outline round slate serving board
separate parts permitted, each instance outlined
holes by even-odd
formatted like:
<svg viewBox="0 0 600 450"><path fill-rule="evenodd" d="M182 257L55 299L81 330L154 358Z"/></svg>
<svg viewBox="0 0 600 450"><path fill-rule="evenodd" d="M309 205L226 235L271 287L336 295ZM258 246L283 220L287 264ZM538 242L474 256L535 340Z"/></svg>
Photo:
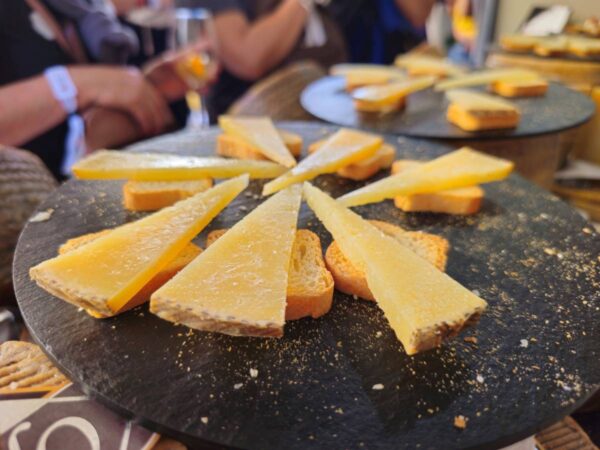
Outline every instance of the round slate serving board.
<svg viewBox="0 0 600 450"><path fill-rule="evenodd" d="M439 349L408 358L376 304L336 292L332 311L318 320L308 319L288 323L282 339L240 338L195 331L158 319L143 306L112 319L97 320L46 293L29 280L28 268L54 255L58 246L68 238L114 226L141 216L124 211L121 205L121 181L68 181L39 208L55 210L48 222L28 223L19 241L14 266L14 279L19 304L32 334L52 360L92 396L149 427L171 435L195 447L215 445L257 449L411 448L500 447L524 438L574 410L600 383L600 276L600 238L582 218L555 197L514 175L504 182L488 185L482 212L469 218L430 214L404 214L388 202L356 208L364 217L390 221L411 230L421 230L445 236L451 242L447 273L490 302L479 324ZM193 134L177 134L138 145L135 150L158 150L184 154L211 155L218 130ZM202 246L207 230L231 226L262 201L257 197L263 182L253 182L197 239ZM425 159L444 153L448 147L390 136L387 141L398 146L398 156ZM336 129L316 124L284 123L282 127L300 133L308 143ZM315 184L337 196L359 185L329 174L315 179ZM326 247L332 239L305 204L298 223L317 232ZM459 430L452 425L457 415L468 417L467 429ZM474 336L476 343L463 340Z"/></svg>
<svg viewBox="0 0 600 450"><path fill-rule="evenodd" d="M594 103L584 95L557 83L551 83L545 96L532 98L510 99L521 109L521 121L515 129L467 132L448 122L446 115L448 103L443 92L436 92L431 89L417 92L409 96L406 109L400 112L380 117L361 114L355 111L351 97L345 90L345 82L342 76L328 76L311 83L301 94L301 104L310 113L321 120L338 125L353 127L384 133L389 133L419 138L434 139L472 139L476 140L495 139L510 139L531 137L549 133L556 133L582 124L591 118L595 111ZM484 88L472 88L476 90L484 90Z"/></svg>

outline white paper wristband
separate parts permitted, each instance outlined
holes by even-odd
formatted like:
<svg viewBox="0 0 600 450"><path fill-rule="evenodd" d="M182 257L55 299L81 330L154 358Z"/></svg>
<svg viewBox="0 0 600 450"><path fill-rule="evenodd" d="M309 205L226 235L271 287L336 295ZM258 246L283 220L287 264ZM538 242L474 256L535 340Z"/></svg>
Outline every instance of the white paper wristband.
<svg viewBox="0 0 600 450"><path fill-rule="evenodd" d="M62 105L65 111L69 115L75 113L77 110L77 89L66 67L62 66L54 66L45 70L44 74L49 84L54 96Z"/></svg>

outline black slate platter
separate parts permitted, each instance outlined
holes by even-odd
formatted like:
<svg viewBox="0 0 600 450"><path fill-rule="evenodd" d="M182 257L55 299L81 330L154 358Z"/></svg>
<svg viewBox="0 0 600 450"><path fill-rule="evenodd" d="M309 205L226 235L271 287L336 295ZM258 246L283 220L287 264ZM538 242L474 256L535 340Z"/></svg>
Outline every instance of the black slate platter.
<svg viewBox="0 0 600 450"><path fill-rule="evenodd" d="M409 96L405 110L381 117L361 114L355 111L351 97L345 90L345 82L342 76L328 76L315 81L305 88L301 96L301 103L305 110L321 120L338 125L353 127L384 133L389 133L418 138L435 139L477 139L509 139L531 137L548 133L556 133L580 125L591 118L595 110L594 103L584 95L557 83L551 83L546 96L511 100L521 109L521 121L515 129L474 132L467 132L450 123L445 117L448 103L443 92L436 92L430 89L414 93ZM484 88L472 88L477 91Z"/></svg>
<svg viewBox="0 0 600 450"><path fill-rule="evenodd" d="M197 447L226 446L255 449L430 448L490 448L504 446L534 433L574 410L600 383L600 260L600 239L591 226L560 200L515 175L503 182L485 186L486 198L481 213L468 218L429 214L404 214L388 202L356 208L364 217L390 221L411 230L421 230L445 236L451 243L447 273L490 302L479 324L441 348L408 358L376 304L336 292L332 311L318 320L305 319L287 324L283 339L238 338L190 330L156 318L143 306L109 320L94 320L84 312L46 293L29 280L28 268L55 255L57 246L69 238L117 225L138 218L121 207L121 182L68 181L39 208L54 210L49 221L27 224L20 239L14 263L14 278L19 304L32 334L52 360L92 396L149 427ZM195 134L177 134L138 145L135 150L158 150L184 154L212 154L217 129ZM248 192L242 194L210 224L209 229L231 226L261 201L257 195L263 182L253 182ZM425 159L447 152L448 147L402 138L387 138L398 147L398 156ZM308 143L336 130L332 127L303 123L283 123L284 128L300 133ZM315 184L337 196L358 186L354 183L330 175L317 178ZM332 239L304 204L298 224L316 231L326 247ZM468 417L468 427L461 431L452 425L457 415ZM478 343L464 341L464 337L475 337ZM207 229L197 240L202 246Z"/></svg>

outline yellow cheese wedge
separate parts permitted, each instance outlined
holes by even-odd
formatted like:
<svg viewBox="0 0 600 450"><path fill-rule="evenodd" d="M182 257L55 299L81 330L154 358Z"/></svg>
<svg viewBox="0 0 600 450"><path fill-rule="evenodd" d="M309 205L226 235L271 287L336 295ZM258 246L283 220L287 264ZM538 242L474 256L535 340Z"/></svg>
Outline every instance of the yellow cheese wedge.
<svg viewBox="0 0 600 450"><path fill-rule="evenodd" d="M308 183L304 183L304 195L307 203L334 238L345 256L365 273L368 286L406 352L410 355L439 346L445 338L455 336L464 326L476 321L486 307L486 302L395 239L386 235L372 224Z"/></svg>
<svg viewBox="0 0 600 450"><path fill-rule="evenodd" d="M534 47L533 52L541 56L549 56L561 54L567 51L569 44L570 37L562 36L557 36L553 37L549 37L543 38L538 41Z"/></svg>
<svg viewBox="0 0 600 450"><path fill-rule="evenodd" d="M509 51L520 52L524 52L531 51L535 46L541 39L540 37L523 35L521 34L516 34L512 35L503 35L500 39L499 43L502 48Z"/></svg>
<svg viewBox="0 0 600 450"><path fill-rule="evenodd" d="M540 78L540 75L533 71L525 69L491 69L471 73L456 77L437 83L435 87L435 91L443 91L451 89L487 84L502 80L506 81L536 79Z"/></svg>
<svg viewBox="0 0 600 450"><path fill-rule="evenodd" d="M411 170L387 177L344 195L337 200L345 206L354 206L377 202L401 195L436 192L444 190L477 185L478 184L500 180L508 176L513 169L515 163L481 153L467 147L459 149L423 164Z"/></svg>
<svg viewBox="0 0 600 450"><path fill-rule="evenodd" d="M248 176L244 175L219 184L215 187L141 219L121 226L85 245L70 252L45 261L30 269L30 276L45 290L66 301L106 316L111 316L119 312L152 278L169 264L211 220L248 185Z"/></svg>
<svg viewBox="0 0 600 450"><path fill-rule="evenodd" d="M399 81L381 86L371 86L365 87L355 90L352 94L353 100L363 103L367 103L374 106L383 106L396 103L403 98L410 94L427 88L433 85L436 79L434 76L424 76L415 78Z"/></svg>
<svg viewBox="0 0 600 450"><path fill-rule="evenodd" d="M264 202L212 244L198 257L170 281L152 295L150 307L151 312L166 320L183 324L196 329L219 332L237 336L254 336L275 337L282 336L284 328L289 265L296 229L296 224L301 198L301 187L297 184L281 192Z"/></svg>
<svg viewBox="0 0 600 450"><path fill-rule="evenodd" d="M286 167L292 167L296 165L296 160L285 145L283 140L270 118L266 117L249 117L219 116L219 123L220 126L226 134L240 138L258 150L266 157Z"/></svg>
<svg viewBox="0 0 600 450"><path fill-rule="evenodd" d="M126 311L149 301L151 294L164 284L202 252L202 249L193 243L189 243L173 260L158 273L133 297L128 301L126 305L119 310L119 313ZM59 255L65 254L111 232L113 230L107 229L95 233L91 233L70 239L59 247ZM96 318L103 318L107 317L93 310L86 310L87 313Z"/></svg>
<svg viewBox="0 0 600 450"><path fill-rule="evenodd" d="M394 64L398 67L406 69L409 74L413 76L424 75L431 75L444 77L449 76L458 76L463 74L467 71L465 68L443 59L425 55L399 55L395 60Z"/></svg>
<svg viewBox="0 0 600 450"><path fill-rule="evenodd" d="M327 139L320 151L314 153L305 158L296 166L278 178L267 183L263 189L263 195L269 195L295 183L312 179L321 174L334 172L343 167L372 156L383 145L383 140L380 136L348 129L342 128Z"/></svg>
<svg viewBox="0 0 600 450"><path fill-rule="evenodd" d="M464 110L472 112L489 112L506 111L511 112L518 111L517 106L511 102L501 98L481 92L463 89L454 89L446 92L446 96L450 103L457 104Z"/></svg>
<svg viewBox="0 0 600 450"><path fill-rule="evenodd" d="M197 180L181 181L134 181L130 180L123 185L123 201L125 208L134 211L154 211L171 205L179 201L190 197L200 192L205 191L213 186L213 181L210 177Z"/></svg>
<svg viewBox="0 0 600 450"><path fill-rule="evenodd" d="M270 161L258 161L217 158L213 157L208 158L155 153L138 153L108 150L100 150L76 163L73 167L73 172L76 178L83 179L130 179L140 181L177 181L192 180L209 177L216 178L227 178L236 176L246 173L252 178L273 178L285 172L285 167Z"/></svg>

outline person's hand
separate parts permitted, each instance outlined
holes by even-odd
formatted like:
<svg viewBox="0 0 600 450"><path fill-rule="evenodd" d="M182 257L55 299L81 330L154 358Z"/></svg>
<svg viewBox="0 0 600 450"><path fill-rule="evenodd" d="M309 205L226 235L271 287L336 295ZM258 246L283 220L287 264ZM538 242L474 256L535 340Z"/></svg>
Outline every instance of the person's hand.
<svg viewBox="0 0 600 450"><path fill-rule="evenodd" d="M207 41L200 41L196 43L175 51L169 51L152 60L142 68L142 70L147 79L170 101L178 100L184 97L186 93L190 88L189 84L182 78L181 69L177 67L187 59L194 55L205 52L209 47ZM207 86L213 83L217 77L218 71L216 64L212 64L211 70L207 71L205 75L205 82Z"/></svg>
<svg viewBox="0 0 600 450"><path fill-rule="evenodd" d="M143 76L136 68L116 68L104 66L93 67L75 67L69 69L74 82L78 90L78 100L80 109L85 109L94 106L99 106L121 110L129 114L135 121L144 135L156 134L164 130L173 122L173 118L166 102L162 96Z"/></svg>

